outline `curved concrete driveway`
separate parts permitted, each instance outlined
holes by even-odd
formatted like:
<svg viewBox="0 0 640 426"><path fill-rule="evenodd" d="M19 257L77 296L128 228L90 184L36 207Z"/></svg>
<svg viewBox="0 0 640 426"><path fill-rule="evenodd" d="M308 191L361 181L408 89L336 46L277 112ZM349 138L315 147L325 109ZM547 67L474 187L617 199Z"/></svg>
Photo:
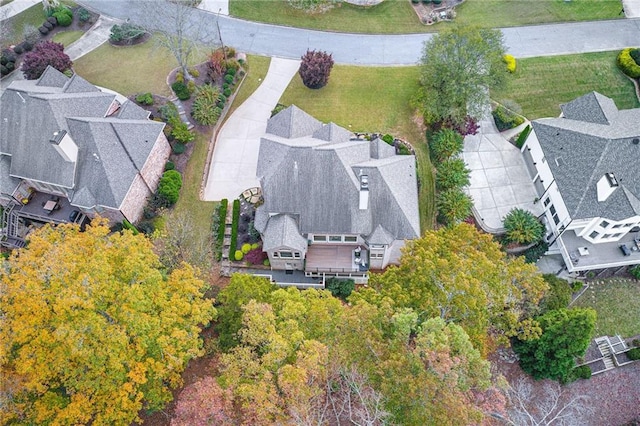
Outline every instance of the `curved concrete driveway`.
<svg viewBox="0 0 640 426"><path fill-rule="evenodd" d="M286 59L272 58L266 77L258 88L227 120L218 134L203 196L204 201L218 201L225 198L230 199L235 199L245 190L260 185L256 176L260 139L266 131L267 122L272 111L292 78L299 68L299 61Z"/></svg>
<svg viewBox="0 0 640 426"><path fill-rule="evenodd" d="M206 21L207 39L218 39L216 22L218 18L223 41L227 45L233 46L240 51L262 55L299 59L308 48L325 50L332 53L335 62L345 64L378 65L413 65L419 61L424 41L432 38L431 34L385 35L344 34L270 25L246 21L197 9L193 15L194 28L198 27L197 22ZM640 18L619 20L553 24L510 28L502 29L509 52L518 58L613 50L636 45L640 39ZM99 12L144 25L146 18L143 4L150 0L82 0L78 2Z"/></svg>

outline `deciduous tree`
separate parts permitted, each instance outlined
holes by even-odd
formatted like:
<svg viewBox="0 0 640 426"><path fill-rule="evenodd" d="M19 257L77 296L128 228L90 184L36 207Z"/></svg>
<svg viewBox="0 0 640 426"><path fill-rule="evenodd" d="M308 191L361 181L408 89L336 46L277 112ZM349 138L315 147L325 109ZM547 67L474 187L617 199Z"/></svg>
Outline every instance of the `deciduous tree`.
<svg viewBox="0 0 640 426"><path fill-rule="evenodd" d="M64 51L64 45L47 40L45 40L36 44L31 52L26 53L23 60L21 68L26 79L38 79L49 65L61 72L70 70L73 64L68 55Z"/></svg>
<svg viewBox="0 0 640 426"><path fill-rule="evenodd" d="M500 86L504 81L506 74L502 60L505 50L500 30L482 29L466 26L455 26L441 32L425 43L421 63L421 89L415 101L423 115L426 123L447 122L454 126L462 125L468 115L477 119L481 118L484 108L488 105L490 89Z"/></svg>
<svg viewBox="0 0 640 426"><path fill-rule="evenodd" d="M205 284L197 278L194 269L186 264L164 277L149 241L142 235L135 236L128 231L109 235L109 229L99 221L84 232L72 225L47 226L31 234L27 248L15 251L0 274L1 323L0 328L0 374L7 386L3 387L1 409L5 415L29 424L61 424L128 425L137 420L140 408L159 409L171 398L171 389L181 385L181 373L189 360L203 354L199 337L202 325L211 321L215 314L211 301L203 298Z"/></svg>
<svg viewBox="0 0 640 426"><path fill-rule="evenodd" d="M233 409L231 392L221 388L214 378L210 376L207 376L183 389L178 398L174 412L174 416L171 421L171 426L217 425L218 426L234 426L234 409Z"/></svg>
<svg viewBox="0 0 640 426"><path fill-rule="evenodd" d="M305 55L302 56L299 71L299 73L305 86L312 89L319 89L325 86L328 82L330 73L334 63L331 54L322 51L308 50Z"/></svg>
<svg viewBox="0 0 640 426"><path fill-rule="evenodd" d="M490 235L482 234L470 225L462 224L454 227L426 232L422 238L407 242L398 266L389 268L382 274L371 275L370 284L397 307L410 307L420 314L422 319L438 317L461 326L469 335L474 346L486 354L492 336L505 342L504 336L518 335L522 338L538 337L540 331L530 319L536 312L537 305L548 287L533 265L525 264L521 258L509 259ZM370 292L358 292L351 296L355 301L359 296L378 304L382 303Z"/></svg>

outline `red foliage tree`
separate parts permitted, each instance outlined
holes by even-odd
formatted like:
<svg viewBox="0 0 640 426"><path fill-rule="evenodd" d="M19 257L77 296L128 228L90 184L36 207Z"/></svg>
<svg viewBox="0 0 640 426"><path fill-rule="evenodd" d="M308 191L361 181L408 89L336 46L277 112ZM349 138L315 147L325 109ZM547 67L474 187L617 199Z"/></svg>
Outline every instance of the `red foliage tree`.
<svg viewBox="0 0 640 426"><path fill-rule="evenodd" d="M42 41L35 45L32 51L27 53L23 60L21 68L26 79L38 79L49 65L62 72L71 69L73 64L68 55L64 53L64 45L47 40Z"/></svg>
<svg viewBox="0 0 640 426"><path fill-rule="evenodd" d="M221 388L213 377L207 376L191 385L186 387L180 394L175 409L174 416L171 421L171 426L211 425L230 426L234 424L233 419L233 409L231 395L229 391Z"/></svg>
<svg viewBox="0 0 640 426"><path fill-rule="evenodd" d="M222 49L216 49L210 55L208 64L209 70L209 75L212 80L216 80L220 78L226 73L227 67L225 55Z"/></svg>
<svg viewBox="0 0 640 426"><path fill-rule="evenodd" d="M299 69L299 73L305 86L312 89L318 89L324 87L328 82L330 73L334 63L332 55L322 51L312 51L308 50L304 56L301 57L302 61Z"/></svg>

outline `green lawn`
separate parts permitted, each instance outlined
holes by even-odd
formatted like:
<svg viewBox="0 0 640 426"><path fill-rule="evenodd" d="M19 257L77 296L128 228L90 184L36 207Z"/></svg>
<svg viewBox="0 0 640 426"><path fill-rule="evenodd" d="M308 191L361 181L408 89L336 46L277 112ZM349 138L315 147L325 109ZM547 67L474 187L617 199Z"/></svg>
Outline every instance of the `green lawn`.
<svg viewBox="0 0 640 426"><path fill-rule="evenodd" d="M24 40L24 29L31 25L37 33L37 28L42 25L46 18L41 4L37 4L33 6L1 23L6 29L8 29L6 37L1 42L2 46L6 46L19 43Z"/></svg>
<svg viewBox="0 0 640 426"><path fill-rule="evenodd" d="M516 73L508 77L508 88L498 91L492 91L491 96L495 100L511 99L521 106L524 115L530 119L558 116L560 112L559 105L591 91L597 91L612 98L620 109L634 108L639 106L633 85L616 67L615 60L618 51L533 58L518 60Z"/></svg>
<svg viewBox="0 0 640 426"><path fill-rule="evenodd" d="M64 31L55 34L52 38L54 42L61 43L66 47L68 46L80 38L85 33L82 31Z"/></svg>
<svg viewBox="0 0 640 426"><path fill-rule="evenodd" d="M150 39L145 43L138 45L126 47L114 47L106 43L74 62L74 70L85 79L94 84L114 90L124 95L129 95L141 92L150 92L166 96L172 94L166 83L166 78L170 71L177 66L174 58L167 51L156 46Z"/></svg>
<svg viewBox="0 0 640 426"><path fill-rule="evenodd" d="M229 9L232 16L253 21L264 22L297 27L333 31L357 33L413 33L438 31L444 24L429 26L422 25L408 0L387 0L378 5L370 7L359 7L344 3L339 4L327 12L310 14L290 7L285 0L230 0ZM567 21L578 21L622 18L620 0L576 0L572 1L558 0L527 1L519 0L466 0L457 10L457 22L466 25L476 25L486 27L503 27Z"/></svg>
<svg viewBox="0 0 640 426"><path fill-rule="evenodd" d="M419 173L421 181L420 201L421 229L432 229L434 222L433 191L433 178L424 136L413 120L414 111L409 104L409 100L418 87L419 68L415 67L380 67L334 66L328 85L319 90L312 90L305 87L297 73L279 101L286 105L294 104L323 122L333 122L352 131L387 133L408 140L417 148Z"/></svg>
<svg viewBox="0 0 640 426"><path fill-rule="evenodd" d="M580 307L590 307L596 310L597 314L596 331L596 336L621 334L624 338L640 334L640 281L615 279L591 284L590 288L571 306Z"/></svg>

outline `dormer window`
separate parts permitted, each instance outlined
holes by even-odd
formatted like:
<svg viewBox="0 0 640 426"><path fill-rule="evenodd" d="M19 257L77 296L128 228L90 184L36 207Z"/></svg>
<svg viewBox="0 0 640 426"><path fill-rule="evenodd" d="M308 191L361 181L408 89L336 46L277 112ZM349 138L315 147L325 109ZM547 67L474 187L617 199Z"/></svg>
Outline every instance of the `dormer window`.
<svg viewBox="0 0 640 426"><path fill-rule="evenodd" d="M605 176L606 177L610 187L616 187L618 186L618 182L614 174L610 172L611 173L606 173Z"/></svg>

